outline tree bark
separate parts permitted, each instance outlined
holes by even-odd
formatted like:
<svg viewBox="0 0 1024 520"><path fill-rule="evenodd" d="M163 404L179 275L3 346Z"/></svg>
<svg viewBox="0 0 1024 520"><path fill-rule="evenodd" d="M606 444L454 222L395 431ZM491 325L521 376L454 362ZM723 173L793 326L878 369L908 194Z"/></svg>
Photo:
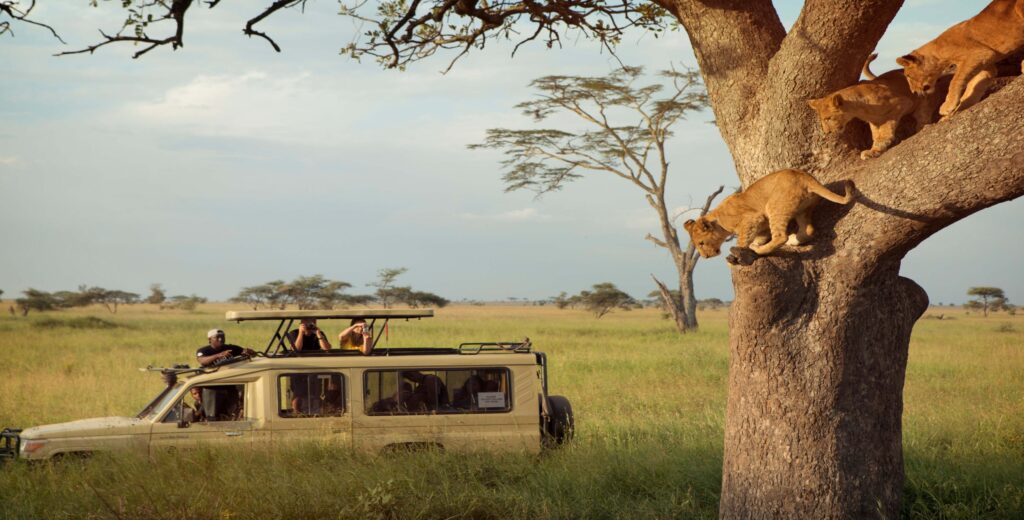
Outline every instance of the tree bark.
<svg viewBox="0 0 1024 520"><path fill-rule="evenodd" d="M860 68L903 2L886 0L809 0L788 35L767 0L659 0L686 28L705 79L718 124L744 186L773 171L791 167L804 169L839 192L839 180L852 179L858 187L854 205L841 207L824 202L815 211L816 238L807 246L787 247L748 266L732 266L735 300L730 312L730 365L720 517L725 518L850 518L899 516L903 479L902 446L902 392L912 326L928 306L927 294L917 284L898 275L904 255L933 233L977 211L1024 194L1024 79L1018 79L983 102L943 123L932 125L877 158L862 162L857 156L856 129L836 137L821 134L816 117L804 102L855 82Z"/></svg>

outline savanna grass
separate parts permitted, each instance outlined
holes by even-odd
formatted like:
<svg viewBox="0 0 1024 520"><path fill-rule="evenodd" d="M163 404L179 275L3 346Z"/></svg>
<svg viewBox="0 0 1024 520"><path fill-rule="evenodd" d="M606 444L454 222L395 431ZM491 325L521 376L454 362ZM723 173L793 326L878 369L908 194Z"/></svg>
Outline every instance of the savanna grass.
<svg viewBox="0 0 1024 520"><path fill-rule="evenodd" d="M320 444L251 450L198 450L181 453L111 454L32 465L17 463L0 470L0 514L7 518L706 518L717 516L728 361L726 312L703 312L701 331L680 338L656 310L617 312L598 320L581 311L538 307L489 306L442 308L435 319L393 323L388 332L388 346L453 346L463 341L519 340L528 335L537 349L549 353L551 393L568 396L575 407L577 435L572 445L542 455L422 453L370 456ZM945 319L919 321L912 339L905 395L904 444L907 475L903 514L909 518L1024 518L1024 348L1024 319L1003 314L986 318L943 309ZM162 311L143 305L123 308L116 316L95 308L19 318L0 318L0 426L27 426L95 416L133 414L163 387L157 376L136 370L142 366L190 362L210 327L225 328L230 342L262 349L274 326L264 323L223 323L224 305L205 305L198 312Z"/></svg>

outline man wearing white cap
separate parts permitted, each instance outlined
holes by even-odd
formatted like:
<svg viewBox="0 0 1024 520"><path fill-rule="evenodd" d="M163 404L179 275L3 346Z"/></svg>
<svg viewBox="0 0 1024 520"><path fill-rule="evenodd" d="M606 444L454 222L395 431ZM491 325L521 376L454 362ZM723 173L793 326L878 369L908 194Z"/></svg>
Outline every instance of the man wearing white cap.
<svg viewBox="0 0 1024 520"><path fill-rule="evenodd" d="M255 354L253 350L235 345L225 344L225 334L223 330L217 329L211 329L208 333L208 337L209 345L199 348L196 352L197 359L201 366L207 366L215 363L221 360L225 360L234 356L247 355L251 356Z"/></svg>

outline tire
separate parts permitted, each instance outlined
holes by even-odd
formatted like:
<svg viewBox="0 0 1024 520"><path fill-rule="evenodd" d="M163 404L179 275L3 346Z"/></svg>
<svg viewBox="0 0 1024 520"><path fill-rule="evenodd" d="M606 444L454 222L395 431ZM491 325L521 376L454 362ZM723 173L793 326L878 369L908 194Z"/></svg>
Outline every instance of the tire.
<svg viewBox="0 0 1024 520"><path fill-rule="evenodd" d="M552 395L547 397L548 408L549 412L545 427L545 441L548 446L553 447L564 444L570 441L574 434L574 418L571 404L567 398L563 396Z"/></svg>

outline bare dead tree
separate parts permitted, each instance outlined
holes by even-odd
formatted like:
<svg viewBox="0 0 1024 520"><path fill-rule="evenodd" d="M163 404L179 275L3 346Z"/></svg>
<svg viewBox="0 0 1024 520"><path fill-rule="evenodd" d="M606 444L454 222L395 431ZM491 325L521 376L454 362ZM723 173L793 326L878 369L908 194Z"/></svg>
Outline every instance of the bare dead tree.
<svg viewBox="0 0 1024 520"><path fill-rule="evenodd" d="M675 294L658 279L653 278L680 333L697 328L696 303L693 287L693 272L698 259L692 244L684 252L666 200L669 165L665 144L672 135L671 127L691 113L707 108L707 98L698 73L691 70L665 70L658 73L667 83L637 84L644 72L639 67L624 67L602 77L549 76L536 79L530 84L538 93L535 99L515 105L524 115L540 122L557 113L572 114L585 124L586 130L572 131L557 129L489 129L484 143L469 145L470 149L503 149L506 191L525 189L541 195L558 190L587 172L597 175L608 174L621 178L640 190L659 218L660 238L647 233L646 239L669 252L678 275L678 290ZM721 188L707 200L709 205ZM628 119L630 124L616 124Z"/></svg>
<svg viewBox="0 0 1024 520"><path fill-rule="evenodd" d="M730 308L730 362L720 514L724 518L790 517L826 519L899 516L903 482L902 399L911 329L927 307L928 298L922 287L900 275L900 263L907 253L936 232L983 209L1024 195L1024 81L1018 78L983 101L940 124L932 125L871 161L860 161L858 134L824 135L805 101L855 83L864 62L904 3L900 0L807 0L794 24L787 31L770 0L658 0L612 4L582 0L480 2L471 0L392 1L348 6L342 12L375 25L344 50L351 56L374 55L393 68L449 48L462 53L485 45L487 37L542 39L550 46L560 43L562 32L578 32L611 47L629 27L658 31L676 21L687 31L723 138L728 146L743 187L782 167L804 169L827 185L853 179L859 189L855 205L839 208L821 207L814 217L818 233L811 245L785 249L748 265L731 267L735 298Z"/></svg>

